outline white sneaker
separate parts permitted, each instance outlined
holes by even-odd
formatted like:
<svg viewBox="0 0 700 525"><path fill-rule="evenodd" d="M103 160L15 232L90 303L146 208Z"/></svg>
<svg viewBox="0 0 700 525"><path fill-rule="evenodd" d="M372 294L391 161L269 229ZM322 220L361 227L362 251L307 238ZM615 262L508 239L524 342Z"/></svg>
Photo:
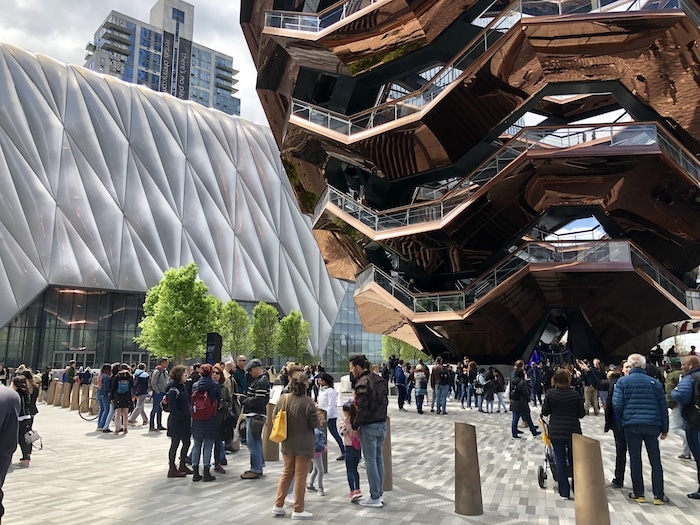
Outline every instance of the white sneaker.
<svg viewBox="0 0 700 525"><path fill-rule="evenodd" d="M379 508L383 506L383 502L382 502L381 498L374 499L370 497L360 501L359 505L368 507L372 507Z"/></svg>
<svg viewBox="0 0 700 525"><path fill-rule="evenodd" d="M323 489L319 489L317 492L317 495L321 496L325 496L326 494Z"/></svg>
<svg viewBox="0 0 700 525"><path fill-rule="evenodd" d="M293 506L295 503L294 497L293 497L289 495L285 498L284 503L285 505L289 506Z"/></svg>
<svg viewBox="0 0 700 525"><path fill-rule="evenodd" d="M287 514L286 513L283 507L273 507L272 512L271 512L273 516L284 516Z"/></svg>
<svg viewBox="0 0 700 525"><path fill-rule="evenodd" d="M309 520L313 517L312 513L305 511L301 511L303 512L292 512L291 519L294 520Z"/></svg>

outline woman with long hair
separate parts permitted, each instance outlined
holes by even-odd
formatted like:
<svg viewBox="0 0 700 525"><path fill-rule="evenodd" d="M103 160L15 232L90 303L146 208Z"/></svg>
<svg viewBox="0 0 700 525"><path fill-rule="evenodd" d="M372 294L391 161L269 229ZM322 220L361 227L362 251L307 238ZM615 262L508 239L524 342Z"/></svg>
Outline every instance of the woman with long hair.
<svg viewBox="0 0 700 525"><path fill-rule="evenodd" d="M214 444L214 455L215 471L222 474L227 473L223 467L227 462L225 454L225 441L230 438L229 434L232 434L232 414L231 410L233 401L230 383L226 381L224 369L220 364L215 364L212 370L212 379L218 382L221 388L221 399L218 406L217 413L217 435Z"/></svg>
<svg viewBox="0 0 700 525"><path fill-rule="evenodd" d="M190 446L191 426L190 407L189 398L185 386L187 379L186 368L181 365L176 365L169 374L170 380L165 389L165 398L167 402L169 413L167 425L167 435L171 440L169 452L169 469L167 477L183 477L194 472L186 466L186 458ZM179 467L176 463L177 448L180 447L180 454Z"/></svg>
<svg viewBox="0 0 700 525"><path fill-rule="evenodd" d="M123 363L120 370L113 379L111 383L111 394L115 409L115 435L123 431L124 435L128 433L128 412L132 405L133 385L133 378L131 374L129 364Z"/></svg>
<svg viewBox="0 0 700 525"><path fill-rule="evenodd" d="M97 377L97 381L96 385L97 391L97 397L99 406L97 431L110 432L107 419L110 412L110 394L111 388L112 366L109 364L104 364L101 369Z"/></svg>
<svg viewBox="0 0 700 525"><path fill-rule="evenodd" d="M337 428L338 409L337 408L337 392L334 387L334 381L332 376L324 372L319 375L318 382L320 386L317 403L319 407L325 410L327 414L327 426L328 430L338 444L341 454L337 459L339 461L344 461L345 447Z"/></svg>
<svg viewBox="0 0 700 525"><path fill-rule="evenodd" d="M283 505L291 484L294 482L294 510L292 514L292 519L311 519L314 515L304 510L304 500L306 488L306 479L315 449L315 440L314 431L320 424L314 403L307 395L308 381L304 373L295 373L290 378L289 393L281 396L276 405L273 415L273 421L279 410L286 410L287 420L287 439L282 442L283 472L278 484L275 504L272 510L273 516L282 516L286 515Z"/></svg>
<svg viewBox="0 0 700 525"><path fill-rule="evenodd" d="M18 436L17 437L22 454L20 461L20 467L28 468L30 464L32 445L25 440L25 434L32 429L33 417L31 413L31 395L33 391L33 383L28 382L27 378L20 373L12 379L12 384L13 388L19 395L21 400L20 413L18 418L19 424Z"/></svg>

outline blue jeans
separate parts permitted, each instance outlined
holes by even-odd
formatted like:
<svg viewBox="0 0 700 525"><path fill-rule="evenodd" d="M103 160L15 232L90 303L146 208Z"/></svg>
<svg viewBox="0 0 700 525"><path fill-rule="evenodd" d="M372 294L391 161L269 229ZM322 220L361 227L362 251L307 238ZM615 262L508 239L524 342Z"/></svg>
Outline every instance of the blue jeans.
<svg viewBox="0 0 700 525"><path fill-rule="evenodd" d="M383 495L384 471L383 456L383 447L386 436L386 422L382 421L360 426L360 437L362 452L364 456L368 480L370 488L370 498L377 499Z"/></svg>
<svg viewBox="0 0 700 525"><path fill-rule="evenodd" d="M264 473L263 472L264 465L262 436L256 438L253 434L252 429L253 416L246 416L246 434L247 446L250 458L251 471L260 474Z"/></svg>
<svg viewBox="0 0 700 525"><path fill-rule="evenodd" d="M700 430L694 429L689 426L687 422L685 422L686 437L689 448L695 461L698 479L698 490L700 493Z"/></svg>
<svg viewBox="0 0 700 525"><path fill-rule="evenodd" d="M108 413L109 415L110 407L109 396L106 394L102 394L98 392L97 396L98 400L99 408L98 421L97 428L102 429L106 428Z"/></svg>
<svg viewBox="0 0 700 525"><path fill-rule="evenodd" d="M450 388L449 385L441 385L439 384L435 386L436 390L437 400L437 413L446 412L446 403Z"/></svg>
<svg viewBox="0 0 700 525"><path fill-rule="evenodd" d="M346 470L350 491L359 490L360 488L360 478L358 469L359 461L360 463L361 452L350 446L345 448L345 456Z"/></svg>
<svg viewBox="0 0 700 525"><path fill-rule="evenodd" d="M572 439L566 440L552 440L552 446L554 450L555 462L559 495L566 498L570 497L570 491L571 489L568 477L569 475L569 467L573 467L572 444Z"/></svg>
<svg viewBox="0 0 700 525"><path fill-rule="evenodd" d="M474 397L474 406L477 407L477 403L476 396L474 392L474 388L471 384L467 384L467 406L471 408L472 405L471 400L472 402L472 397Z"/></svg>
<svg viewBox="0 0 700 525"><path fill-rule="evenodd" d="M205 468L210 468L211 462L212 451L214 444L214 439L204 439L194 438L191 461L194 468L198 468L200 464L200 456L202 456L202 463Z"/></svg>
<svg viewBox="0 0 700 525"><path fill-rule="evenodd" d="M161 402L165 394L153 392L152 397L152 410L150 416L150 420L149 429L162 428L162 411Z"/></svg>
<svg viewBox="0 0 700 525"><path fill-rule="evenodd" d="M327 420L327 424L328 430L340 447L341 455L344 455L346 448L340 435L337 429L337 418L331 418Z"/></svg>
<svg viewBox="0 0 700 525"><path fill-rule="evenodd" d="M646 448L651 467L652 477L652 485L653 493L655 498L660 498L664 496L664 489L663 470L660 457L660 452L658 438L660 434L660 427L641 425L637 426L629 426L624 428L630 460L630 469L634 494L639 497L644 496L644 484L643 480L641 451L642 443L644 443Z"/></svg>

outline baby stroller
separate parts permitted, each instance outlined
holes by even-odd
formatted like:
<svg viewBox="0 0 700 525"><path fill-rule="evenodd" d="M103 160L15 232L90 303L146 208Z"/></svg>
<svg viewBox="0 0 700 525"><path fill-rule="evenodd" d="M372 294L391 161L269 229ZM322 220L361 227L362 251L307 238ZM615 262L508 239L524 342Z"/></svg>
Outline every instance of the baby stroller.
<svg viewBox="0 0 700 525"><path fill-rule="evenodd" d="M544 463L538 467L538 483L540 488L545 489L547 485L547 469L551 472L552 477L555 482L557 481L556 474L556 465L553 447L549 435L549 426L542 416L540 416L540 422L542 429L542 439L545 445L544 452Z"/></svg>

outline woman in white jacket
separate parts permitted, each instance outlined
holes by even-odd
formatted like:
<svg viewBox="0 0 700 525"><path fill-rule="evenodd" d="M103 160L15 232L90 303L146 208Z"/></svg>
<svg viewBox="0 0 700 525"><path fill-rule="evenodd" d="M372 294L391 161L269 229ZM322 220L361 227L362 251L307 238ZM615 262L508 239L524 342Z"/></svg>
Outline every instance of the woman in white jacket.
<svg viewBox="0 0 700 525"><path fill-rule="evenodd" d="M318 382L320 386L317 402L318 406L327 411L327 428L339 446L341 451L341 455L335 459L342 462L345 458L345 446L342 439L339 434L337 427L337 419L338 415L337 402L337 393L334 387L334 382L333 377L326 373L321 373L318 378Z"/></svg>

